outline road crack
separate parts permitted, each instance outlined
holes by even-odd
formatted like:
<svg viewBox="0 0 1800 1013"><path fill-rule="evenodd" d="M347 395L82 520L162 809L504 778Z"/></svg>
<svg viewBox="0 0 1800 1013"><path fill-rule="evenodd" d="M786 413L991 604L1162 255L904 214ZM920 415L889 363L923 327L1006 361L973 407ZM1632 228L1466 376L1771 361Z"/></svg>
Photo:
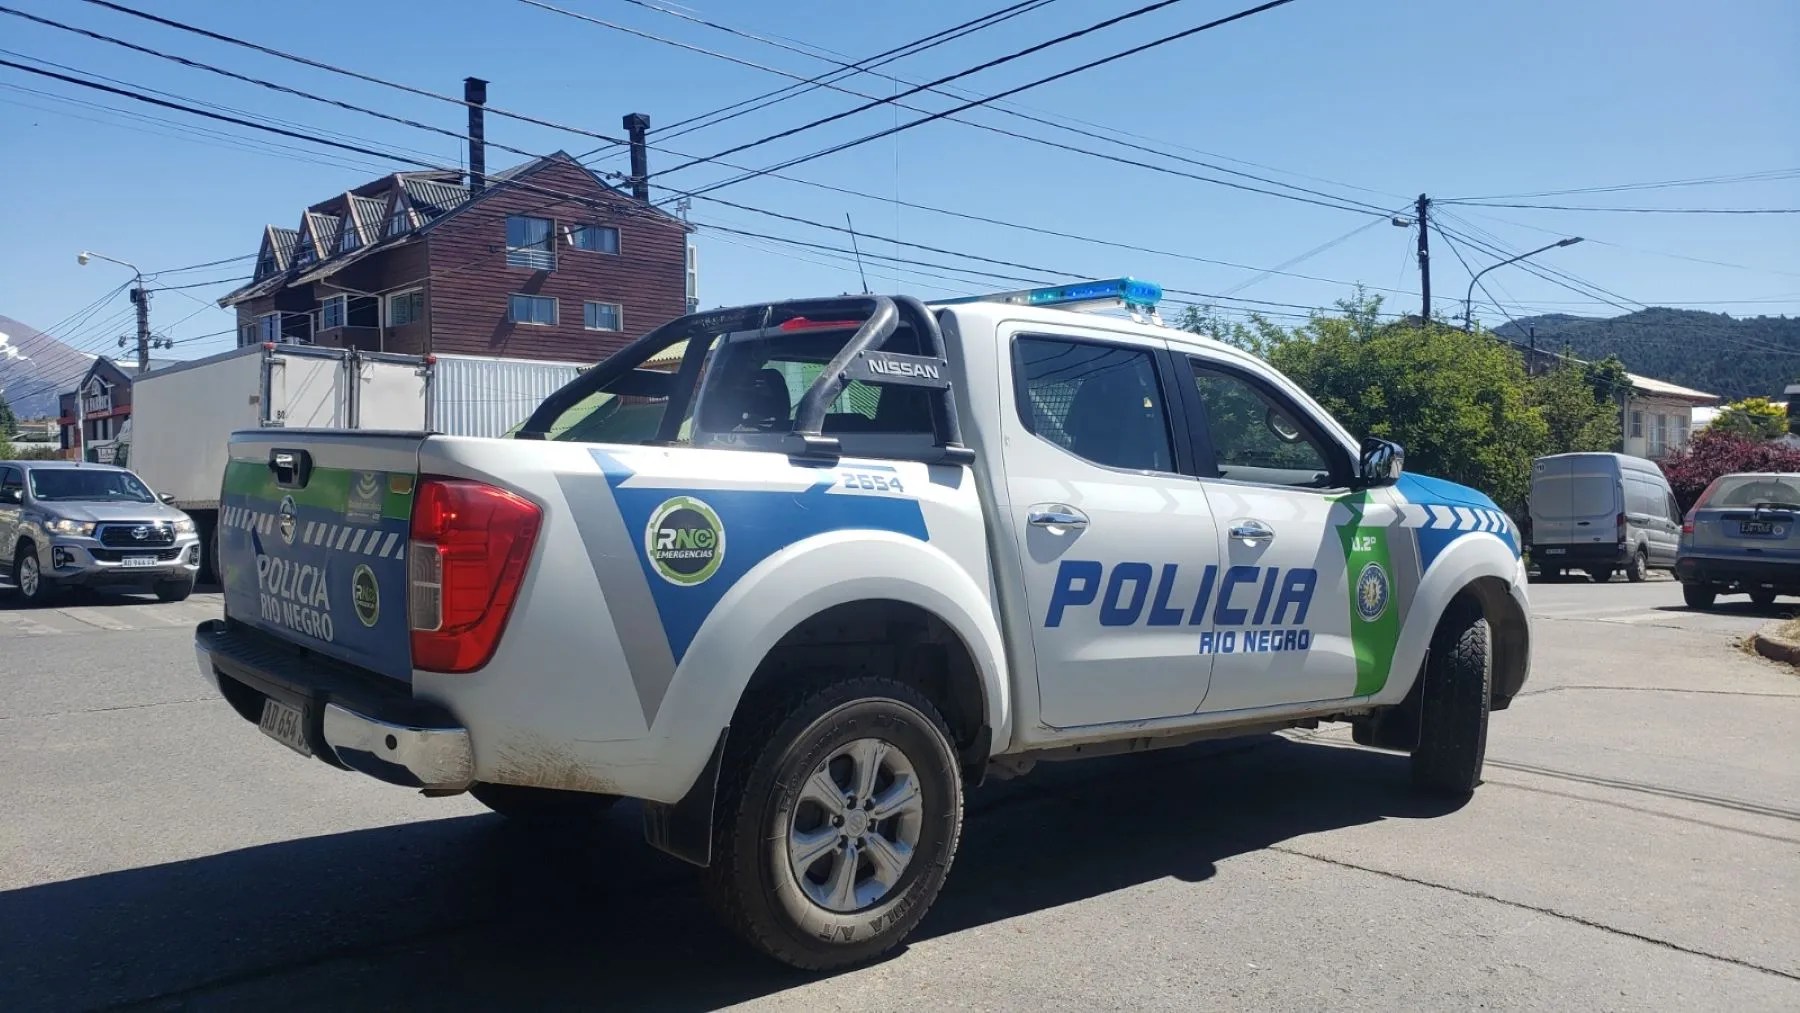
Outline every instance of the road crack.
<svg viewBox="0 0 1800 1013"><path fill-rule="evenodd" d="M1469 898L1488 901L1516 909L1532 912L1674 951L1737 966L1793 981L1800 982L1800 974L1759 964L1740 958L1698 949L1668 940L1607 924L1593 919L1543 906L1506 898L1484 891L1450 885L1275 844L1267 846L1267 850L1302 858L1337 867L1366 873L1405 883L1441 890Z"/></svg>

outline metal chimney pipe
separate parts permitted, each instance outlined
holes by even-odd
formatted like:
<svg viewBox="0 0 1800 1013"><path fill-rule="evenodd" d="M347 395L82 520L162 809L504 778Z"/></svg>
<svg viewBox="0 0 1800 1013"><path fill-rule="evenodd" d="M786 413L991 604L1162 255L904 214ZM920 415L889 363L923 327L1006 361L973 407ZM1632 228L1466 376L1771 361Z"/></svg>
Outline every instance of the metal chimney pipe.
<svg viewBox="0 0 1800 1013"><path fill-rule="evenodd" d="M646 135L650 125L649 116L639 113L625 115L622 124L628 134L630 150L630 176L628 181L631 195L641 202L648 203L650 198L648 179Z"/></svg>
<svg viewBox="0 0 1800 1013"><path fill-rule="evenodd" d="M468 167L469 189L472 195L485 190L486 183L484 106L487 100L487 81L469 76L464 82L464 96L468 112Z"/></svg>

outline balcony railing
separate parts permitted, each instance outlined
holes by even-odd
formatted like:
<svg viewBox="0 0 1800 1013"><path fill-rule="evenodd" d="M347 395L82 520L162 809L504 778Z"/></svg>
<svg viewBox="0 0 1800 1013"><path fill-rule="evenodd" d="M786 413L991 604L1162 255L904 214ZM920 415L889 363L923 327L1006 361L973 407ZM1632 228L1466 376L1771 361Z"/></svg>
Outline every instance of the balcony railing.
<svg viewBox="0 0 1800 1013"><path fill-rule="evenodd" d="M555 251L532 247L508 247L506 251L506 262L508 267L518 267L541 271L556 271L557 257Z"/></svg>
<svg viewBox="0 0 1800 1013"><path fill-rule="evenodd" d="M109 393L104 395L85 396L83 400L83 409L86 414L95 414L109 412L113 409L113 404Z"/></svg>

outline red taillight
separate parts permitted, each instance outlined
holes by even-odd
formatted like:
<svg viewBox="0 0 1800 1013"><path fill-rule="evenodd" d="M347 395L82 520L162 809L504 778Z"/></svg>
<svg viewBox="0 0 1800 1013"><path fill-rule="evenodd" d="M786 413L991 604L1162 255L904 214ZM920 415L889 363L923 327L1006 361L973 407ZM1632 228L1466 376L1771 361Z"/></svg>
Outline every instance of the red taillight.
<svg viewBox="0 0 1800 1013"><path fill-rule="evenodd" d="M778 330L785 332L805 330L836 329L853 328L860 327L861 321L816 321L802 316L789 319L779 325Z"/></svg>
<svg viewBox="0 0 1800 1013"><path fill-rule="evenodd" d="M1694 523L1690 514L1684 521L1681 527L1681 533L1684 535L1693 535L1695 528Z"/></svg>
<svg viewBox="0 0 1800 1013"><path fill-rule="evenodd" d="M482 667L491 658L514 603L541 523L541 509L531 502L505 490L473 481L426 477L419 482L413 506L409 551L409 611L413 665L419 669L451 673L469 672Z"/></svg>

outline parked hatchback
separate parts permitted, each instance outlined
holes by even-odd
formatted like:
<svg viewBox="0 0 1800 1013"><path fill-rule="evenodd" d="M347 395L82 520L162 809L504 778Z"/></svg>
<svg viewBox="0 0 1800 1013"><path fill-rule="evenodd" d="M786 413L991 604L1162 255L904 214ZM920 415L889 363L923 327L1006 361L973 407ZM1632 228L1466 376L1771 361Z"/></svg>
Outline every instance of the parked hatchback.
<svg viewBox="0 0 1800 1013"><path fill-rule="evenodd" d="M1709 608L1721 593L1747 593L1757 605L1771 604L1778 595L1800 595L1800 533L1795 529L1800 518L1800 475L1788 473L1742 473L1722 476L1708 486L1684 519L1675 574L1683 583L1685 603L1694 608Z"/></svg>
<svg viewBox="0 0 1800 1013"><path fill-rule="evenodd" d="M180 601L191 594L199 567L199 544L193 521L186 514L160 500L133 472L112 466L64 461L0 461L0 558L21 597L32 603L44 602L62 587L130 585L155 592L163 601Z"/></svg>
<svg viewBox="0 0 1800 1013"><path fill-rule="evenodd" d="M1621 568L1632 581L1642 581L1651 569L1670 569L1675 565L1681 516L1668 482L1658 466L1645 459L1615 453L1572 453L1542 457L1533 462L1529 506L1531 559L1545 577L1559 576L1566 570L1584 570L1597 582L1606 582Z"/></svg>

